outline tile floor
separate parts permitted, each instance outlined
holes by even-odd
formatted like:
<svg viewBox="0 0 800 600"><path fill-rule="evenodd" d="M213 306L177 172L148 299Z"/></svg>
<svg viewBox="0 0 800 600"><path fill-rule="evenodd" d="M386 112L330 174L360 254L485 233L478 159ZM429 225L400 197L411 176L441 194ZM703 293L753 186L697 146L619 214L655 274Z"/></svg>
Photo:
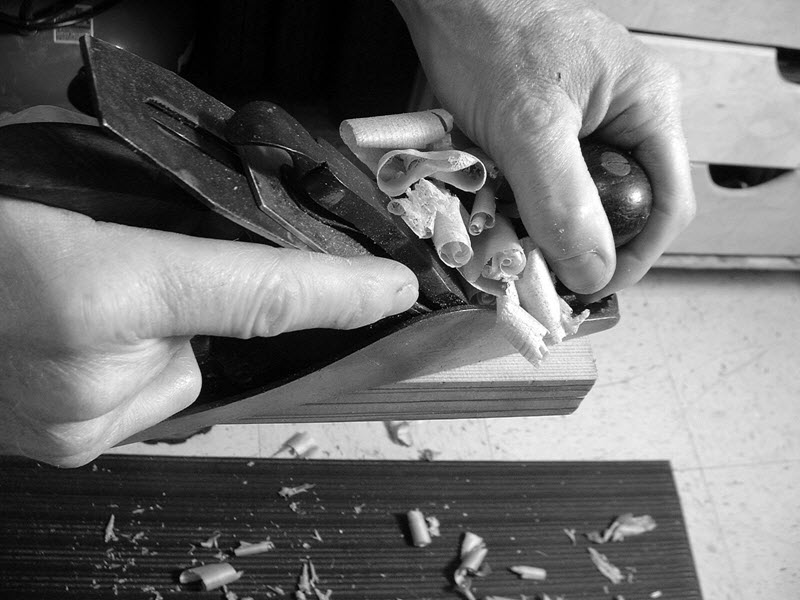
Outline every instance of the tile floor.
<svg viewBox="0 0 800 600"><path fill-rule="evenodd" d="M705 600L786 599L800 597L800 380L796 375L800 346L800 274L775 272L691 271L656 270L635 287L619 294L623 318L619 326L591 338L600 373L597 383L578 410L570 416L476 420L420 421L412 423L413 447L392 444L382 423L221 426L176 446L136 444L119 448L117 452L267 457L274 454L288 437L300 430L309 432L319 447L317 458L417 459L421 449L433 449L441 460L554 460L669 459L672 463Z"/></svg>

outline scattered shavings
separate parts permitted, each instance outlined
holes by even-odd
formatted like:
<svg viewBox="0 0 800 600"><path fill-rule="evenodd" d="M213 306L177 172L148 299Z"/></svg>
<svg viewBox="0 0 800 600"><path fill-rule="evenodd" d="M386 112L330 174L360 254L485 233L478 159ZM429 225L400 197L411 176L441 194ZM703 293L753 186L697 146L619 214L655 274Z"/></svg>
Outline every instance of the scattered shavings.
<svg viewBox="0 0 800 600"><path fill-rule="evenodd" d="M656 521L649 515L635 516L631 513L626 513L615 518L602 532L598 531L589 532L585 534L587 539L592 542L600 544L610 542L618 542L622 541L627 537L638 535L651 531L656 528Z"/></svg>
<svg viewBox="0 0 800 600"><path fill-rule="evenodd" d="M285 499L289 498L293 496L307 491L310 489L314 488L316 484L305 483L299 486L290 487L284 486L278 491L278 495Z"/></svg>
<svg viewBox="0 0 800 600"><path fill-rule="evenodd" d="M591 559L597 570L613 583L616 584L622 583L626 579L618 567L612 564L605 555L590 547L586 547Z"/></svg>
<svg viewBox="0 0 800 600"><path fill-rule="evenodd" d="M316 572L314 565L310 558L306 558L303 563L297 582L297 589L294 595L296 600L308 600L312 593L317 600L329 600L332 594L332 590L324 591L318 588L319 579Z"/></svg>
<svg viewBox="0 0 800 600"><path fill-rule="evenodd" d="M117 536L114 529L115 527L115 515L111 514L108 520L104 530L104 542L108 543L112 541L118 541L119 538Z"/></svg>

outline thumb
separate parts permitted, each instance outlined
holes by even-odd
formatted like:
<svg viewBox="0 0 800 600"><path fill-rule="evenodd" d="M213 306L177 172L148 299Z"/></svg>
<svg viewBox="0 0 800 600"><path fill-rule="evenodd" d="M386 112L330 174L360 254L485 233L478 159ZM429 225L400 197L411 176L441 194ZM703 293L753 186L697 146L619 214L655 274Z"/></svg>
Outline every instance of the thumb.
<svg viewBox="0 0 800 600"><path fill-rule="evenodd" d="M615 251L611 230L596 189L583 159L578 138L581 117L576 110L560 110L552 105L544 110L550 114L545 120L539 115L517 121L527 124L505 137L506 143L498 146L498 161L513 190L522 220L530 236L540 248L560 280L573 291L579 293L592 293L604 287L613 275L615 267Z"/></svg>
<svg viewBox="0 0 800 600"><path fill-rule="evenodd" d="M146 293L138 295L144 302L128 313L134 321L129 324L139 338L155 338L201 334L243 338L272 336L288 331L313 328L349 329L367 325L383 317L403 312L412 306L418 295L418 285L414 274L400 263L376 257L345 258L247 243L202 239L148 230L146 253L136 271ZM143 234L140 229L135 235L140 241Z"/></svg>

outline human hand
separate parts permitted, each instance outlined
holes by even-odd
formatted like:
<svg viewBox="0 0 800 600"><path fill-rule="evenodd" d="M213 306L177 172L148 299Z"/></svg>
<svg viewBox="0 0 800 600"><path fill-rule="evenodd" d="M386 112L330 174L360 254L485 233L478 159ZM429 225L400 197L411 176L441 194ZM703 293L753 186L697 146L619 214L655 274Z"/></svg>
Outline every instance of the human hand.
<svg viewBox="0 0 800 600"><path fill-rule="evenodd" d="M216 241L93 221L83 215L32 203L0 198L0 451L23 455L60 466L82 466L110 447L155 424L192 403L200 392L201 376L188 340L195 334L249 338L308 328L355 328L408 309L417 298L417 282L411 271L399 263L374 257L348 259L236 242Z"/></svg>
<svg viewBox="0 0 800 600"><path fill-rule="evenodd" d="M429 0L394 0L408 26L433 91L463 131L495 160L514 191L523 224L561 281L588 303L637 282L694 216L695 209L686 146L681 127L679 81L675 70L613 21L580 0L480 0L468 2ZM591 135L620 148L631 150L648 174L654 193L653 210L643 231L630 242L615 251L610 227L580 151L579 139Z"/></svg>

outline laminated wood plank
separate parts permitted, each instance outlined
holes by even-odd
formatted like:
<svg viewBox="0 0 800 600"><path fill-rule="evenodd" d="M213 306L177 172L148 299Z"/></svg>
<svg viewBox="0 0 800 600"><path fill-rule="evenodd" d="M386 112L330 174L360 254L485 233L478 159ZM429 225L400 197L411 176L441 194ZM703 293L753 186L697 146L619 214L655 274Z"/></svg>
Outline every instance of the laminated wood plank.
<svg viewBox="0 0 800 600"><path fill-rule="evenodd" d="M451 587L460 541L467 530L485 538L491 573L474 581L476 597L562 596L574 600L612 597L641 598L661 597L699 600L701 596L683 517L669 463L661 461L520 463L502 462L434 462L223 459L108 456L78 470L59 470L21 459L0 459L0 597L18 600L178 599L217 600L226 596L219 590L205 592L178 585L177 576L184 568L227 560L244 575L227 589L238 598L294 599L302 561L313 561L322 593L331 590L333 600L395 600L399 598L462 598ZM652 515L658 525L652 532L596 547L627 577L623 583L611 584L589 561L585 532L603 529L613 517L627 512ZM404 514L414 508L439 519L441 535L424 549L410 545ZM268 537L275 545L273 552L247 557L229 556L239 541L258 542ZM548 571L545 582L522 581L506 569L517 564L535 565ZM280 488L314 483L310 490L285 499L277 495ZM113 514L115 539L105 540L105 527ZM218 548L200 546L218 531ZM576 542L573 546L563 529L576 529Z"/></svg>
<svg viewBox="0 0 800 600"><path fill-rule="evenodd" d="M546 360L536 368L518 354L482 360L466 365L401 381L369 390L357 390L337 398L332 402L299 401L291 410L271 417L274 422L391 420L399 419L481 418L486 417L562 415L574 412L592 388L598 376L590 341L585 338L576 338L553 347Z"/></svg>
<svg viewBox="0 0 800 600"><path fill-rule="evenodd" d="M763 0L756 2L732 2L724 0L672 0L668 2L661 0L592 0L593 4L607 15L631 29L655 33L662 33L735 42L800 49L800 28L798 24L798 5L796 0Z"/></svg>
<svg viewBox="0 0 800 600"><path fill-rule="evenodd" d="M800 168L800 85L782 78L777 67L777 52L772 48L697 40L659 35L639 34L640 39L677 67L681 76L683 100L683 123L689 148L690 159L697 162L791 169Z"/></svg>
<svg viewBox="0 0 800 600"><path fill-rule="evenodd" d="M712 180L708 164L693 163L691 168L692 180L698 207L696 218L689 226L673 243L668 250L669 254L710 255L734 255L760 257L800 257L800 237L797 233L797 225L800 221L800 171L789 171L763 184L739 189L721 187Z"/></svg>
<svg viewBox="0 0 800 600"><path fill-rule="evenodd" d="M589 339L574 338L554 347L543 364L536 368L514 352L507 343L490 332L488 323L487 332L479 346L465 345L456 363L424 362L425 348L420 337L413 338L424 358L414 364L414 369L382 358L379 349L370 347L304 377L259 395L223 404L198 405L130 438L127 442L184 436L216 423L332 422L345 421L390 420L404 418L465 418L494 416L566 414L575 410L598 377ZM434 335L430 337L431 344L441 344L443 339ZM458 344L459 336L451 336L449 343ZM458 334L467 339L470 332L462 331ZM385 371L396 373L392 380Z"/></svg>

